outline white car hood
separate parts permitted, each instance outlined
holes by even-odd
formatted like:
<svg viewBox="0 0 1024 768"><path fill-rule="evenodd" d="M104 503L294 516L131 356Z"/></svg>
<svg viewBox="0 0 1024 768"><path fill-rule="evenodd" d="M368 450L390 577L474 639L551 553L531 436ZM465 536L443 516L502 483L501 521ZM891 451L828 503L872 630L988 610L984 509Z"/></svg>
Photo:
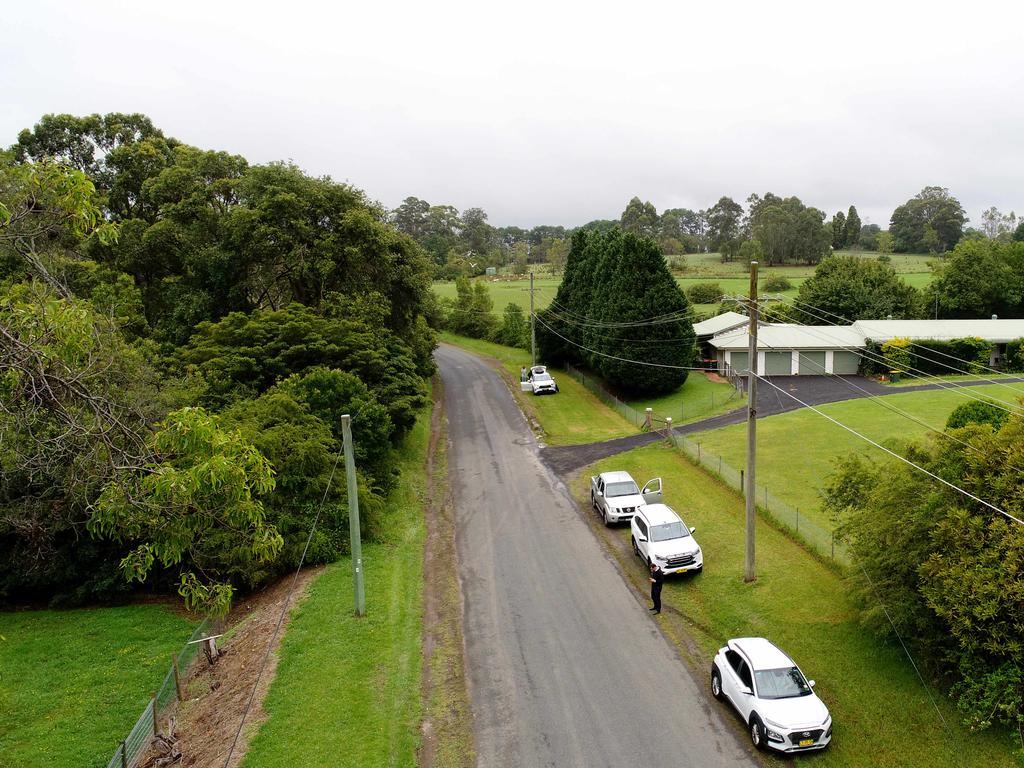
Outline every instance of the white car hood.
<svg viewBox="0 0 1024 768"><path fill-rule="evenodd" d="M785 728L814 728L821 727L829 714L828 709L815 694L811 695L781 699L759 699L758 708L764 717Z"/></svg>
<svg viewBox="0 0 1024 768"><path fill-rule="evenodd" d="M621 509L630 507L637 508L645 503L642 495L636 494L624 496L605 497L608 504L611 508Z"/></svg>
<svg viewBox="0 0 1024 768"><path fill-rule="evenodd" d="M651 557L658 557L667 558L680 555L695 554L699 547L694 537L691 535L685 537L656 542L649 542L648 546L648 550Z"/></svg>

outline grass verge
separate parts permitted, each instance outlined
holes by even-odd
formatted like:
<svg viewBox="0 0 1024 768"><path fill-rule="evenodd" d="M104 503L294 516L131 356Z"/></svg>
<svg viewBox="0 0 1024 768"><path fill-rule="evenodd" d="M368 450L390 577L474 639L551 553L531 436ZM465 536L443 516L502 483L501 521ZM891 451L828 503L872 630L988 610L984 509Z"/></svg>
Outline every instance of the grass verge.
<svg viewBox="0 0 1024 768"><path fill-rule="evenodd" d="M419 745L424 523L423 508L426 491L425 461L430 433L429 411L423 411L398 453L401 481L389 499L382 530L389 533L386 542L363 545L367 613L363 618L355 618L351 560L347 558L333 564L310 586L307 597L294 610L282 644L277 671L264 705L269 717L254 738L242 765L263 768L302 766L414 766Z"/></svg>
<svg viewBox="0 0 1024 768"><path fill-rule="evenodd" d="M628 400L629 405L642 412L648 407L652 407L653 415L660 418L671 417L676 425L686 424L733 410L744 405L744 396L725 381L713 381L699 371L691 371L683 386L670 394L648 399Z"/></svg>
<svg viewBox="0 0 1024 768"><path fill-rule="evenodd" d="M698 674L709 669L715 651L726 638L751 635L768 637L794 657L808 675L817 680L817 691L831 711L835 722L834 741L826 752L785 761L831 768L953 766L1014 766L1009 738L998 732L971 733L961 725L953 704L932 688L948 727L944 728L900 646L881 641L861 628L844 579L761 519L757 531L758 580L744 585L744 515L742 499L667 446L655 445L616 456L585 469L570 482L573 493L583 506L588 506L588 477L596 472L623 469L638 477L663 476L667 501L693 526L705 554L705 571L699 576L670 579L665 586L661 627L695 663ZM628 527L606 532L595 524L595 530L605 538L629 581L646 592L646 577L638 559L630 552Z"/></svg>
<svg viewBox="0 0 1024 768"><path fill-rule="evenodd" d="M600 441L638 433L637 428L621 417L573 378L555 368L551 368L560 390L556 395L537 396L519 391L520 368L529 365L529 354L522 350L443 332L440 340L479 355L499 360L505 378L521 406L543 429L545 442L552 445L580 444Z"/></svg>
<svg viewBox="0 0 1024 768"><path fill-rule="evenodd" d="M820 490L833 470L835 460L852 452L875 458L883 458L882 452L811 410L802 409L758 420L757 482L768 487L772 494L800 510L801 517L805 516L829 531L835 526L822 510ZM965 402L972 402L962 391L949 389L888 394L879 400L913 416L928 427L894 413L875 399L865 398L817 406L823 412L879 443L921 439L932 432L927 427L942 430L952 409ZM718 455L735 468L744 468L746 460L746 425L736 425L690 436L705 450ZM990 385L970 388L972 394L1007 399L1005 386Z"/></svg>
<svg viewBox="0 0 1024 768"><path fill-rule="evenodd" d="M126 737L169 669L171 654L179 650L197 623L161 605L132 606L61 611L29 611L0 613L0 767L45 766L52 768L106 767L120 739Z"/></svg>

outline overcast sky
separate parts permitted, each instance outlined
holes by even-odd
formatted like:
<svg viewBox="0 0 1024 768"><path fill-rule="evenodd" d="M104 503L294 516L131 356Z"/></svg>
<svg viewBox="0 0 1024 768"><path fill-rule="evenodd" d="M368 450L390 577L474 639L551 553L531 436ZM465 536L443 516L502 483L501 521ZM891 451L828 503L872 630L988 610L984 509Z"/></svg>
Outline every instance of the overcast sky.
<svg viewBox="0 0 1024 768"><path fill-rule="evenodd" d="M751 192L795 195L831 214L854 203L864 219L886 226L893 207L928 185L946 186L961 200L975 225L988 205L1024 214L1024 4L1017 2L705 2L501 2L237 2L176 0L170 3L33 0L6 4L0 61L0 145L8 145L45 113L144 112L168 134L200 147L240 153L254 163L289 158L311 173L349 181L391 208L410 195L460 208L483 207L494 225L581 224L596 218L616 218L634 194L658 207L706 208L724 194L742 202Z"/></svg>

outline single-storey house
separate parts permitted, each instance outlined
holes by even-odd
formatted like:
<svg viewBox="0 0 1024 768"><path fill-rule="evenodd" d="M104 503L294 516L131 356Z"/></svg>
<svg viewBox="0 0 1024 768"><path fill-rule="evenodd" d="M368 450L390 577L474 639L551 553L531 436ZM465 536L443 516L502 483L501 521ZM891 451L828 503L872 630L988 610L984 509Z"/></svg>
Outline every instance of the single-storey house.
<svg viewBox="0 0 1024 768"><path fill-rule="evenodd" d="M694 323L693 328L696 335L696 339L702 360L708 361L716 358L714 350L709 343L710 339L717 335L726 333L748 324L749 318L745 315L732 311L728 311L700 322Z"/></svg>
<svg viewBox="0 0 1024 768"><path fill-rule="evenodd" d="M949 319L929 320L861 320L847 326L783 324L762 324L758 331L758 371L764 375L812 375L831 374L852 375L858 372L863 352L871 342L881 344L894 339L901 338L920 342L978 338L993 344L988 365L994 367L1001 364L1008 342L1024 338L1024 319L953 320ZM716 360L719 371L741 373L748 369L749 330L743 326L712 335L705 342L709 351L704 358ZM732 322L730 318L722 321L723 328Z"/></svg>
<svg viewBox="0 0 1024 768"><path fill-rule="evenodd" d="M758 361L757 370L765 375L791 375L856 374L860 363L859 351L865 347L864 337L850 327L828 326L808 326L792 324L761 325L758 330ZM719 369L724 373L729 371L742 372L748 369L749 335L747 329L741 329L710 338L708 344L715 349Z"/></svg>

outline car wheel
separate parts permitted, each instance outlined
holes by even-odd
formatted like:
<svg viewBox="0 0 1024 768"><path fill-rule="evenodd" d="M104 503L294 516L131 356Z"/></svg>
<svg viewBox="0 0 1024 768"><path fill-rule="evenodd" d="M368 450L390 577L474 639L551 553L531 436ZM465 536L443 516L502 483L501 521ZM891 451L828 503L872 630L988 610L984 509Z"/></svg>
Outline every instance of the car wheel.
<svg viewBox="0 0 1024 768"><path fill-rule="evenodd" d="M765 738L762 724L756 714L752 716L750 723L750 735L752 743L756 749L760 750L764 749Z"/></svg>
<svg viewBox="0 0 1024 768"><path fill-rule="evenodd" d="M713 667L711 675L711 691L715 699L720 701L724 699L724 696L721 685L721 677L717 668Z"/></svg>
<svg viewBox="0 0 1024 768"><path fill-rule="evenodd" d="M591 496L592 506L593 510L597 511L598 509L596 502L596 498L592 491Z"/></svg>
<svg viewBox="0 0 1024 768"><path fill-rule="evenodd" d="M606 527L610 527L611 525L606 508L602 513L603 522Z"/></svg>
<svg viewBox="0 0 1024 768"><path fill-rule="evenodd" d="M695 575L702 573L703 569L703 565L693 569L692 570L691 572Z"/></svg>

